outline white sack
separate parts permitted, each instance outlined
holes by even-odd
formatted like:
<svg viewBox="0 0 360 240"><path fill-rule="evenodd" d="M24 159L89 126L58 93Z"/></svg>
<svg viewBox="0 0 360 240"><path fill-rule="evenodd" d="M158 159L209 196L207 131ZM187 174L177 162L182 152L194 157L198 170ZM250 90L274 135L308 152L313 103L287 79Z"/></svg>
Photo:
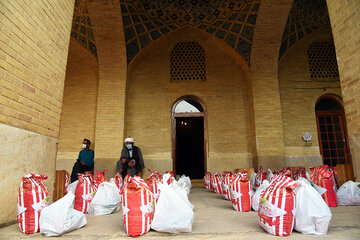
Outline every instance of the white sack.
<svg viewBox="0 0 360 240"><path fill-rule="evenodd" d="M271 182L272 177L274 176L271 170L269 169L268 168L267 181L270 182Z"/></svg>
<svg viewBox="0 0 360 240"><path fill-rule="evenodd" d="M95 195L93 199L89 205L88 212L89 214L96 215L101 215L110 214L119 210L120 203L121 201L121 195L119 194L119 190L116 185L114 181L112 182L103 182L99 185Z"/></svg>
<svg viewBox="0 0 360 240"><path fill-rule="evenodd" d="M192 187L190 177L188 177L183 174L180 179L183 179L186 183L188 188L191 189Z"/></svg>
<svg viewBox="0 0 360 240"><path fill-rule="evenodd" d="M295 182L300 186L295 189L296 197L296 203L297 207L295 217L295 224L294 228L295 230L304 234L314 234L319 235L327 233L329 224L332 217L332 213L326 203L316 189L315 189L303 178Z"/></svg>
<svg viewBox="0 0 360 240"><path fill-rule="evenodd" d="M75 194L75 190L78 183L78 180L77 180L72 183L68 185L66 191L67 189L67 193L71 191L74 195Z"/></svg>
<svg viewBox="0 0 360 240"><path fill-rule="evenodd" d="M157 231L164 232L174 233L185 232L192 232L192 225L194 218L194 213L192 209L189 205L171 186L167 185L167 181L170 176L169 174L164 174L163 179L163 184L160 185L160 192L158 202L156 203L154 216L153 220L151 224L151 228ZM183 189L183 193L187 196Z"/></svg>
<svg viewBox="0 0 360 240"><path fill-rule="evenodd" d="M349 181L345 183L338 189L337 194L338 205L360 205L360 190L359 188L360 182L357 182Z"/></svg>
<svg viewBox="0 0 360 240"><path fill-rule="evenodd" d="M307 179L302 177L299 177L295 182L300 186L302 184L306 184L312 186L311 182ZM296 192L296 189L295 190Z"/></svg>
<svg viewBox="0 0 360 240"><path fill-rule="evenodd" d="M184 174L178 181L175 181L171 184L175 184L173 185L177 184L178 186L179 187L185 190L188 195L190 192L191 184L191 182L189 187L189 183L188 185L187 181L184 177L183 179Z"/></svg>
<svg viewBox="0 0 360 240"><path fill-rule="evenodd" d="M250 178L250 182L252 187L252 189L256 190L255 184L256 176L257 174L254 172L253 172Z"/></svg>
<svg viewBox="0 0 360 240"><path fill-rule="evenodd" d="M257 212L259 208L260 198L261 195L266 189L270 185L268 181L266 180L263 181L263 182L256 191L253 196L251 202L251 207Z"/></svg>
<svg viewBox="0 0 360 240"><path fill-rule="evenodd" d="M44 208L41 212L39 223L40 227L40 233L49 236L59 236L65 233L78 229L82 227L87 223L85 215L81 212L74 209L73 208L75 196L71 191L65 195L65 196L54 203Z"/></svg>

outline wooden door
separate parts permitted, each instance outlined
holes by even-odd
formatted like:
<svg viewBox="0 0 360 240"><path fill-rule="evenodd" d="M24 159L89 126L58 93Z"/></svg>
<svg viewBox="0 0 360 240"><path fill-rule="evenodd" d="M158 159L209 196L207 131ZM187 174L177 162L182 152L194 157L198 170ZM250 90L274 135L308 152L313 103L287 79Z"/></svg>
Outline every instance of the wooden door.
<svg viewBox="0 0 360 240"><path fill-rule="evenodd" d="M339 183L341 184L346 181L353 180L353 173L348 144L347 137L344 115L342 111L316 111L318 131L320 149L323 161L323 163L329 166L333 167L337 167L339 171Z"/></svg>

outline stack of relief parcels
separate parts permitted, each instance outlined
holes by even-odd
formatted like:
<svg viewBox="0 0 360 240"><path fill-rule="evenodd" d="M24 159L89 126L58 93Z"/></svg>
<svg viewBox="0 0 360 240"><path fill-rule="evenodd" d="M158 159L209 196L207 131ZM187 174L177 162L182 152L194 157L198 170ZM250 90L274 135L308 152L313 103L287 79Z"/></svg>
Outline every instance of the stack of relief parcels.
<svg viewBox="0 0 360 240"><path fill-rule="evenodd" d="M73 209L75 196L72 192L49 206L49 197L48 190L44 182L47 178L47 176L38 174L31 174L31 173L24 176L20 184L18 196L18 221L20 229L23 233L28 234L39 232L48 236L58 236L82 227L86 224L86 220L85 215L81 212Z"/></svg>
<svg viewBox="0 0 360 240"><path fill-rule="evenodd" d="M323 186L313 178L311 179L309 173L303 168L298 169L293 173L287 168L283 168L278 171L265 170L262 166L257 171L257 173L253 173L249 179L246 171L240 172L236 175L225 170L222 174L207 172L204 177L205 183L205 188L210 189L221 195L226 199L231 201L234 209L239 212L250 211L252 209L258 212L260 226L273 235L282 236L287 236L291 234L294 227L296 231L306 234L326 234L332 216L330 209L319 191L312 186L317 183ZM329 170L332 173L331 180L335 184L335 172ZM346 187L347 195L355 190L350 191ZM328 170L327 166L322 166L319 168ZM351 197L352 201L354 202L355 197ZM322 182L324 177L319 178ZM357 195L352 192L351 196ZM228 190L230 194L230 200L228 194Z"/></svg>
<svg viewBox="0 0 360 240"><path fill-rule="evenodd" d="M192 228L192 223L194 219L193 206L188 199L188 193L190 193L191 184L189 177L183 176L177 181L171 173L167 173L162 176L156 171L150 173L150 176L145 180L139 177L126 177L121 191L123 220L126 232L128 236L137 237L146 233L151 229L158 231L171 233L186 232L191 232Z"/></svg>

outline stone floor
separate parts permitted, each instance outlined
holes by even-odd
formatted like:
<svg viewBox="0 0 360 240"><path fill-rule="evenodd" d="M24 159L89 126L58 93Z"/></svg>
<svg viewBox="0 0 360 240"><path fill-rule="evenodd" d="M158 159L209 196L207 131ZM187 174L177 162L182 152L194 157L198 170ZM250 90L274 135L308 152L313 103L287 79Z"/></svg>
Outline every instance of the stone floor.
<svg viewBox="0 0 360 240"><path fill-rule="evenodd" d="M181 234L173 235L152 231L140 237L142 239L248 239L252 238L257 239L272 239L279 238L266 233L258 224L257 212L237 212L232 209L231 203L220 196L203 188L194 187L189 196L190 200L195 206L195 219L192 233ZM330 224L328 234L319 236L311 235L305 235L294 232L286 239L360 239L360 206L350 206L346 207L331 208L333 218ZM98 239L104 240L111 239L124 239L128 238L125 233L120 212L115 214L102 216L95 216L87 215L87 225L81 229L72 232L62 236L61 239L87 239L85 240ZM46 238L38 233L27 236L20 232L17 223L10 226L0 229L0 239L23 239Z"/></svg>

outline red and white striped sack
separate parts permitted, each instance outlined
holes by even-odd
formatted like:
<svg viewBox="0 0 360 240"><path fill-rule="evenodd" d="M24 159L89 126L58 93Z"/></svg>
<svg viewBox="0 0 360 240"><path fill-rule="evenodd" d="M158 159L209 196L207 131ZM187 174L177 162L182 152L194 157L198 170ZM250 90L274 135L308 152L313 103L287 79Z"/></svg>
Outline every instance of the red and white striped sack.
<svg viewBox="0 0 360 240"><path fill-rule="evenodd" d="M150 190L153 194L154 196L154 200L157 201L159 196L160 191L159 189L159 185L161 182L161 180L157 178L149 177L145 180L145 181L148 186Z"/></svg>
<svg viewBox="0 0 360 240"><path fill-rule="evenodd" d="M153 218L154 208L154 201L153 194L150 190L148 186L143 184L139 182L136 176L129 179L129 182L127 183L121 196L122 200L122 211L124 226L126 232L128 236L137 237L146 233L150 230L150 226Z"/></svg>
<svg viewBox="0 0 360 240"><path fill-rule="evenodd" d="M93 198L95 194L97 189L94 182L94 177L90 174L85 174L87 175L82 174L78 174L78 183L75 190L75 198L74 209L79 211L85 214L87 212L88 208L89 205Z"/></svg>
<svg viewBox="0 0 360 240"><path fill-rule="evenodd" d="M301 177L307 179L306 172L305 168L300 168L296 170L295 169L293 176L294 180L297 180Z"/></svg>
<svg viewBox="0 0 360 240"><path fill-rule="evenodd" d="M290 178L286 176L276 175L278 176L274 176L268 188L262 193L260 200L259 209L258 213L260 226L264 229L269 233L278 236L286 236L290 235L293 229L295 220L296 202L296 196L294 190L297 186L296 182Z"/></svg>
<svg viewBox="0 0 360 240"><path fill-rule="evenodd" d="M289 168L285 167L281 169L279 174L283 176L286 176L291 178L292 176L292 174Z"/></svg>
<svg viewBox="0 0 360 240"><path fill-rule="evenodd" d="M256 173L255 183L255 187L257 188L261 185L263 181L267 179L267 171L261 166L258 170L257 175Z"/></svg>
<svg viewBox="0 0 360 240"><path fill-rule="evenodd" d="M43 181L47 179L46 175L33 174L29 173L23 177L20 185L18 194L17 217L19 226L21 231L26 234L32 234L40 231L39 224L40 215L42 209L48 205L49 197L48 190Z"/></svg>
<svg viewBox="0 0 360 240"><path fill-rule="evenodd" d="M219 194L222 194L221 179L221 175L218 173L216 173L212 175L212 182L211 180L212 187L215 192Z"/></svg>
<svg viewBox="0 0 360 240"><path fill-rule="evenodd" d="M322 165L324 166L319 166L311 168L310 167L311 173L311 183L316 184L314 185L313 185L320 194L329 207L337 207L337 197L335 188L334 184L335 184L333 177L332 171L330 171L327 165Z"/></svg>
<svg viewBox="0 0 360 240"><path fill-rule="evenodd" d="M65 193L66 195L66 190L68 186L71 182L71 177L69 173L70 172L65 171Z"/></svg>
<svg viewBox="0 0 360 240"><path fill-rule="evenodd" d="M222 180L221 184L222 188L222 193L225 199L230 200L231 202L230 190L229 188L232 180L234 179L234 174L231 172L227 172L223 179Z"/></svg>
<svg viewBox="0 0 360 240"><path fill-rule="evenodd" d="M211 173L209 172L207 172L204 177L204 184L206 189L211 189Z"/></svg>
<svg viewBox="0 0 360 240"><path fill-rule="evenodd" d="M232 181L230 185L230 192L232 204L233 207L236 211L245 212L251 211L251 191L252 189L251 184L248 178L247 177L247 172L241 172L236 175L236 176Z"/></svg>
<svg viewBox="0 0 360 240"><path fill-rule="evenodd" d="M147 170L150 172L149 179L150 177L153 178L162 179L162 178L161 174L157 171L155 170L153 171L149 169Z"/></svg>
<svg viewBox="0 0 360 240"><path fill-rule="evenodd" d="M106 182L108 181L105 176L105 172L109 169L100 170L102 169L97 169L96 172L96 178L94 182L94 183L97 189L98 187L102 182Z"/></svg>
<svg viewBox="0 0 360 240"><path fill-rule="evenodd" d="M118 171L114 177L115 183L119 190L120 190L123 185L123 180L121 175Z"/></svg>

